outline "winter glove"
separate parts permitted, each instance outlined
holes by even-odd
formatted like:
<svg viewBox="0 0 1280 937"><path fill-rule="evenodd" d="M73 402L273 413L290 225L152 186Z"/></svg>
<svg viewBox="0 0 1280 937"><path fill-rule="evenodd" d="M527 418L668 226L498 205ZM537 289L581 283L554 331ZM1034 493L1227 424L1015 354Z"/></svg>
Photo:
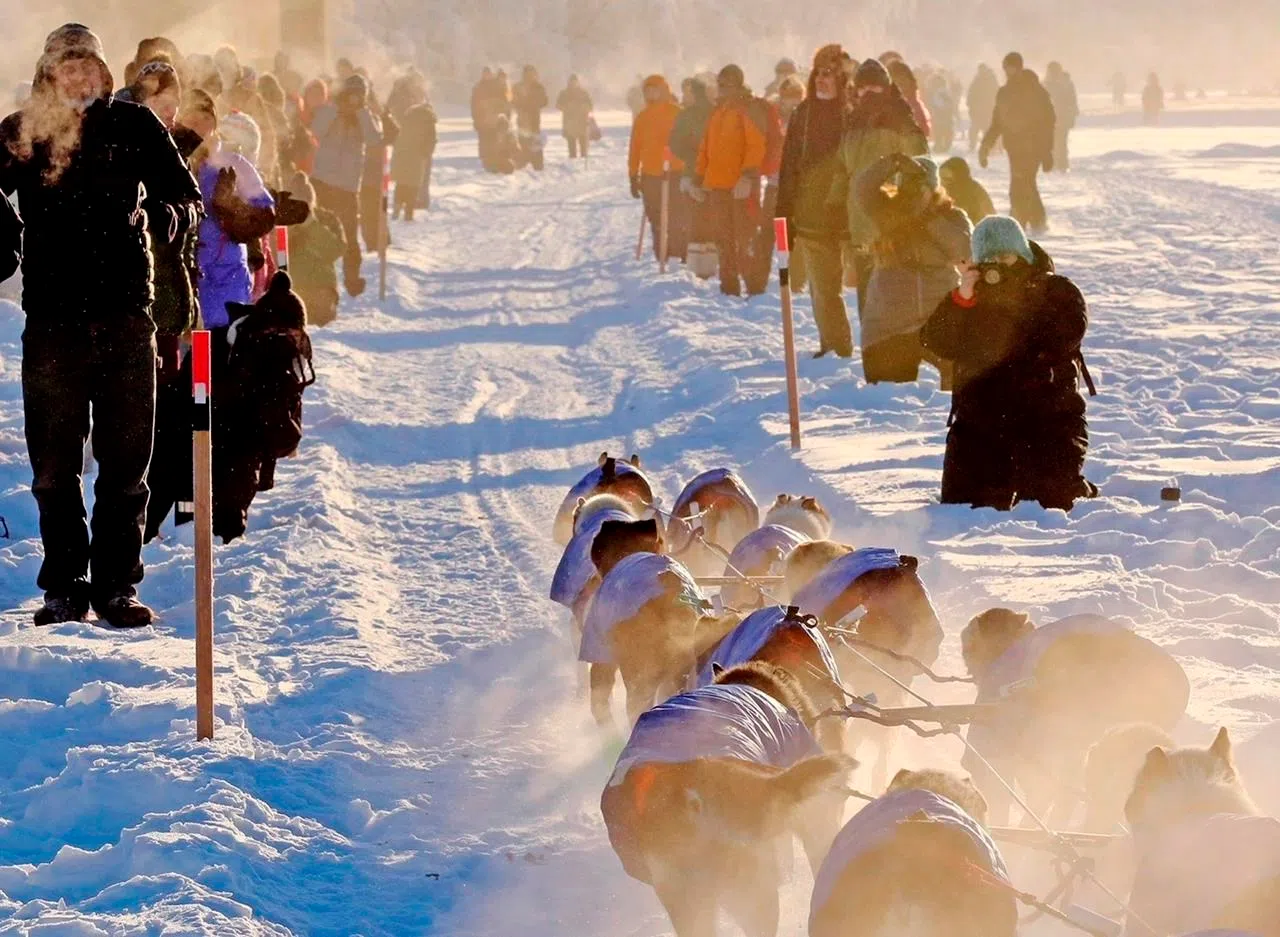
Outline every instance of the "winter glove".
<svg viewBox="0 0 1280 937"><path fill-rule="evenodd" d="M270 190L276 206L276 222L278 226L293 226L305 223L311 215L311 209L307 202L292 198L291 193L287 190L278 192L274 190Z"/></svg>
<svg viewBox="0 0 1280 937"><path fill-rule="evenodd" d="M215 206L220 202L224 202L236 196L237 174L233 166L219 169L213 192L212 202Z"/></svg>
<svg viewBox="0 0 1280 937"><path fill-rule="evenodd" d="M735 184L732 190L732 194L734 199L739 201L748 199L752 192L754 180L749 176L743 175Z"/></svg>
<svg viewBox="0 0 1280 937"><path fill-rule="evenodd" d="M700 204L706 201L706 193L704 189L696 183L692 177L688 176L682 176L680 183L680 191L694 201Z"/></svg>
<svg viewBox="0 0 1280 937"><path fill-rule="evenodd" d="M1042 161L1043 168L1046 173L1051 173L1054 169L1055 163L1053 155L1050 153L1045 156Z"/></svg>
<svg viewBox="0 0 1280 937"><path fill-rule="evenodd" d="M639 176L630 177L630 194L633 199L640 199L642 196L641 185L641 181Z"/></svg>

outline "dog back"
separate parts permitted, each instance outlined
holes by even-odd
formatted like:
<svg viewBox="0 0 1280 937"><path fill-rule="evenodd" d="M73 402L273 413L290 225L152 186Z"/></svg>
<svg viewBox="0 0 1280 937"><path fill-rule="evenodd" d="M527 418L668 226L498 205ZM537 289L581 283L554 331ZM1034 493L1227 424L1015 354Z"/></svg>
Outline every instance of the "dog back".
<svg viewBox="0 0 1280 937"><path fill-rule="evenodd" d="M844 872L861 857L892 839L905 822L917 820L938 823L963 833L973 845L984 870L1007 882L1010 876L998 848L984 828L955 803L930 791L914 789L889 793L866 806L851 818L836 838L816 877L810 912L811 929L837 890Z"/></svg>
<svg viewBox="0 0 1280 937"><path fill-rule="evenodd" d="M814 659L820 662L826 675L839 687L840 679L837 664L825 637L815 628L802 622L788 620L786 608L771 605L752 613L724 638L703 662L695 678L695 686L706 686L714 681L713 665L727 669L754 660L761 650L784 630L792 630L807 641L806 651L811 651ZM810 675L803 671L796 674L805 683Z"/></svg>
<svg viewBox="0 0 1280 937"><path fill-rule="evenodd" d="M591 556L592 544L597 534L607 521L629 522L634 518L621 511L610 509L593 516L582 529L570 541L566 547L553 577L550 596L553 602L573 609L596 571Z"/></svg>
<svg viewBox="0 0 1280 937"><path fill-rule="evenodd" d="M787 558L795 548L809 539L806 535L786 527L775 525L766 525L755 530L742 539L733 549L725 573L726 577L734 575L732 569L749 576L764 576L781 575ZM720 594L726 606L739 609L757 607L762 604L760 593L749 584L743 583L723 587Z"/></svg>
<svg viewBox="0 0 1280 937"><path fill-rule="evenodd" d="M610 637L618 625L635 617L649 603L670 596L680 596L672 601L686 601L692 605L707 604L706 598L690 573L679 561L668 556L649 553L636 553L622 560L604 577L586 614L579 660L587 663L608 664L615 663Z"/></svg>
<svg viewBox="0 0 1280 937"><path fill-rule="evenodd" d="M793 597L793 604L798 605L803 613L813 615L829 625L837 623L828 619L829 614L846 592L852 588L863 575L874 570L898 569L901 559L895 550L884 548L863 548L845 555L831 562L806 586Z"/></svg>
<svg viewBox="0 0 1280 937"><path fill-rule="evenodd" d="M700 510L715 508L741 511L750 530L759 528L760 514L758 503L744 480L729 468L719 468L702 473L689 482L678 497L672 510L672 518L668 529L671 553L681 553L692 544L695 526L682 518L692 513L691 508L696 501Z"/></svg>

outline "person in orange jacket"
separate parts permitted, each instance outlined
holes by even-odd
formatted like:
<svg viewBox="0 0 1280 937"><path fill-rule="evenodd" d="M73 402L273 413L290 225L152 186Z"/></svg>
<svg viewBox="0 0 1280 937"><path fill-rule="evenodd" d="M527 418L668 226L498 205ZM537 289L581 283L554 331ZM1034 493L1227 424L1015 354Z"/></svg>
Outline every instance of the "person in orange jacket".
<svg viewBox="0 0 1280 937"><path fill-rule="evenodd" d="M743 70L735 64L722 69L717 78L718 99L699 151L696 176L697 185L705 191L716 234L719 256L721 293L738 297L742 291L741 274L749 269L755 220L759 210L760 175L767 148L766 134L750 113L752 96L746 88ZM750 208L754 196L756 208Z"/></svg>
<svg viewBox="0 0 1280 937"><path fill-rule="evenodd" d="M679 181L685 165L669 153L668 141L680 110L665 79L659 75L651 75L643 82L644 108L635 118L631 134L628 166L631 196L642 200L653 238L654 255L660 260L661 203L664 181L668 188L668 234L667 257L684 260L688 241L689 217L689 199L679 191Z"/></svg>

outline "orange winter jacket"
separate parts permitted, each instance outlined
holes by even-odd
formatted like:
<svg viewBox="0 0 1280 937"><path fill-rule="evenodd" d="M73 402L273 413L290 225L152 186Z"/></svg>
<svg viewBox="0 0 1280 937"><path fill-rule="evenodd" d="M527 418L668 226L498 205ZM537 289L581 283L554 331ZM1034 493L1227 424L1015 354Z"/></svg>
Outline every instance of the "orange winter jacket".
<svg viewBox="0 0 1280 937"><path fill-rule="evenodd" d="M749 100L744 98L725 102L717 106L710 119L700 147L696 173L702 180L702 187L713 190L731 190L743 175L758 176L766 154L766 135L748 113Z"/></svg>
<svg viewBox="0 0 1280 937"><path fill-rule="evenodd" d="M681 109L674 101L668 100L649 105L637 115L632 127L629 158L629 171L631 178L641 174L656 177L662 176L664 159L673 126ZM682 172L685 165L673 156L671 160L671 171Z"/></svg>

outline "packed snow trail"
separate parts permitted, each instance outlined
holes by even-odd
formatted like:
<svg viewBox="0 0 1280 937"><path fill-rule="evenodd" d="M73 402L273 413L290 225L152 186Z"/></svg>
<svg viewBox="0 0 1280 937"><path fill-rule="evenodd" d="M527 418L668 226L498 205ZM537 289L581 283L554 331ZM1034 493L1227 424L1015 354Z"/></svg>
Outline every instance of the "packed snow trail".
<svg viewBox="0 0 1280 937"><path fill-rule="evenodd" d="M1089 406L1094 439L1087 470L1105 494L1068 517L1024 505L1009 515L935 505L948 400L929 375L918 386L865 388L856 363L800 360L807 449L797 458L788 451L776 296L740 302L631 257L640 208L626 197L622 117L587 167L566 163L563 141L553 136L545 174L480 175L468 126L446 121L428 216L393 228L389 301L345 304L334 327L314 333L320 382L306 400L307 435L299 458L282 464L277 489L254 503L249 537L218 551L218 738L195 744L190 531L148 548L143 596L163 613L158 627L126 635L87 625L29 628L39 556L21 420L19 310L0 306L0 511L13 535L0 543L0 608L23 607L0 618L0 934L487 935L654 937L670 930L650 890L626 879L604 836L597 799L621 742L592 728L559 611L545 597L558 555L550 524L563 493L602 450L642 454L669 502L692 474L721 464L739 468L762 500L784 490L821 496L844 539L917 553L949 634L940 671L959 669L956 634L971 613L1002 602L1047 618L1090 610L1121 616L1180 656L1195 686L1184 738L1200 743L1218 722L1237 733L1247 777L1265 808L1280 810L1280 680L1280 399L1273 380L1280 357L1280 193L1276 131L1235 127L1077 133L1075 173L1047 180L1051 251L1093 304L1086 350L1102 395ZM800 934L810 881L797 860L782 934ZM817 342L804 299L797 308L801 355ZM1182 482L1183 504L1160 505L1158 490L1170 475ZM953 745L903 747L908 759L956 755ZM983 175L1002 205L1002 170Z"/></svg>

